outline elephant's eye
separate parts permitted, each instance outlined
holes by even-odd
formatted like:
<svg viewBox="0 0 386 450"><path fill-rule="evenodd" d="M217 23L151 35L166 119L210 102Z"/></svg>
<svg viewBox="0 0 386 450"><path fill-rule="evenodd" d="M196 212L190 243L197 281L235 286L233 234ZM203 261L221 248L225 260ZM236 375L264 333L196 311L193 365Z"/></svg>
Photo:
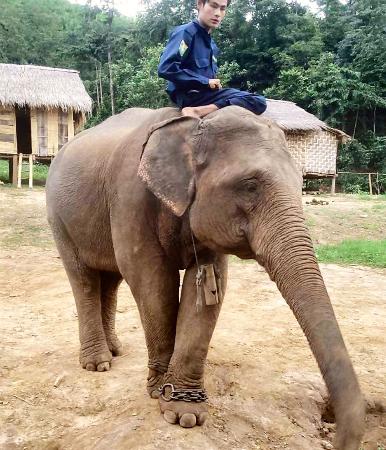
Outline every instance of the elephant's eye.
<svg viewBox="0 0 386 450"><path fill-rule="evenodd" d="M241 181L240 187L242 191L243 192L251 194L257 193L259 189L259 184L258 186L257 180L252 178L253 179L246 179Z"/></svg>

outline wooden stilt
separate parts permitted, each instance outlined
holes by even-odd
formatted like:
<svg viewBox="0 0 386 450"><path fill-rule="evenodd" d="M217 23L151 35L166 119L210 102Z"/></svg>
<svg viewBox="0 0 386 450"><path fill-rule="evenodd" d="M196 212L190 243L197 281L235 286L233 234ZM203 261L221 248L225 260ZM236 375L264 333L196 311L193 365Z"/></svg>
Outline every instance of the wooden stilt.
<svg viewBox="0 0 386 450"><path fill-rule="evenodd" d="M369 192L371 196L373 194L372 189L372 184L371 173L368 174L369 180Z"/></svg>
<svg viewBox="0 0 386 450"><path fill-rule="evenodd" d="M21 153L19 153L18 170L17 187L20 188L21 188L21 184L22 166L22 162L23 154Z"/></svg>
<svg viewBox="0 0 386 450"><path fill-rule="evenodd" d="M17 186L18 174L18 155L16 154L12 156L12 183L15 188Z"/></svg>
<svg viewBox="0 0 386 450"><path fill-rule="evenodd" d="M334 195L335 195L336 183L336 175L332 178L331 187L331 194Z"/></svg>
<svg viewBox="0 0 386 450"><path fill-rule="evenodd" d="M29 156L29 188L33 189L33 156L31 153Z"/></svg>
<svg viewBox="0 0 386 450"><path fill-rule="evenodd" d="M13 157L10 157L8 160L8 182L11 183L12 183L13 166Z"/></svg>
<svg viewBox="0 0 386 450"><path fill-rule="evenodd" d="M380 191L379 178L379 174L377 171L376 176L376 183L377 195L380 195Z"/></svg>

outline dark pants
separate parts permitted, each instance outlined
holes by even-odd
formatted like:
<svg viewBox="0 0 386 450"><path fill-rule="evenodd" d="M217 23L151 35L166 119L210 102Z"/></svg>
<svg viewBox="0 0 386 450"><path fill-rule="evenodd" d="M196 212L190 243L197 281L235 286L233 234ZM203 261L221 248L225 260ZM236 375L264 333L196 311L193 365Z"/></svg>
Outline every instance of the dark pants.
<svg viewBox="0 0 386 450"><path fill-rule="evenodd" d="M222 108L226 106L235 105L242 107L258 115L262 114L266 109L266 101L263 96L231 88L218 89L198 91L193 90L186 93L177 93L174 100L177 105L181 108L189 106L192 107L209 105L210 104L215 104L218 108Z"/></svg>

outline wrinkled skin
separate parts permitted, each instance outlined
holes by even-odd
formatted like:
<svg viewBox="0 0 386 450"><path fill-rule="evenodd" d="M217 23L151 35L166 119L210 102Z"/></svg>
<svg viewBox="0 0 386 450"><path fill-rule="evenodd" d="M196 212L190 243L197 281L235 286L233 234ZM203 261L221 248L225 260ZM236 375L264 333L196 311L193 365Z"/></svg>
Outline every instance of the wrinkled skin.
<svg viewBox="0 0 386 450"><path fill-rule="evenodd" d="M200 263L213 263L223 294L226 288L227 268L226 253L257 260L276 283L305 333L328 388L337 423L336 449L358 450L364 427L364 402L317 264L301 208L301 178L287 150L283 132L274 124L243 109L231 106L209 115L202 120L182 116L173 108L154 110L136 109L128 110L79 135L61 150L51 166L47 187L47 204L49 221L74 293L79 317L80 363L86 370L109 371L112 357L122 351L114 326L117 290L122 278L128 283L138 306L145 333L149 359L148 393L155 398L158 394L157 388L163 383L172 383L177 388L203 388L204 365L210 340L222 305L206 306L198 313L196 309L195 265L191 229L194 235ZM206 403L193 404L181 401L167 402L160 397L160 407L166 421L186 427L203 424L207 416ZM179 303L179 269L186 269Z"/></svg>

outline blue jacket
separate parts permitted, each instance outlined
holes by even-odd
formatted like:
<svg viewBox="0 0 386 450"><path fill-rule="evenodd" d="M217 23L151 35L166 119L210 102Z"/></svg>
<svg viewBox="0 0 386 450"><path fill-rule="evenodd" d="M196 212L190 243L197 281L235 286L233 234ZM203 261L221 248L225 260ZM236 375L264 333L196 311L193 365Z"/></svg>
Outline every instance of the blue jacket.
<svg viewBox="0 0 386 450"><path fill-rule="evenodd" d="M218 70L217 61L219 50L209 33L195 20L189 23L179 26L172 31L169 41L161 56L160 63L158 67L158 75L168 81L167 89L166 90L173 101L180 92L187 92L191 90L201 90L209 89L209 79L215 78Z"/></svg>

